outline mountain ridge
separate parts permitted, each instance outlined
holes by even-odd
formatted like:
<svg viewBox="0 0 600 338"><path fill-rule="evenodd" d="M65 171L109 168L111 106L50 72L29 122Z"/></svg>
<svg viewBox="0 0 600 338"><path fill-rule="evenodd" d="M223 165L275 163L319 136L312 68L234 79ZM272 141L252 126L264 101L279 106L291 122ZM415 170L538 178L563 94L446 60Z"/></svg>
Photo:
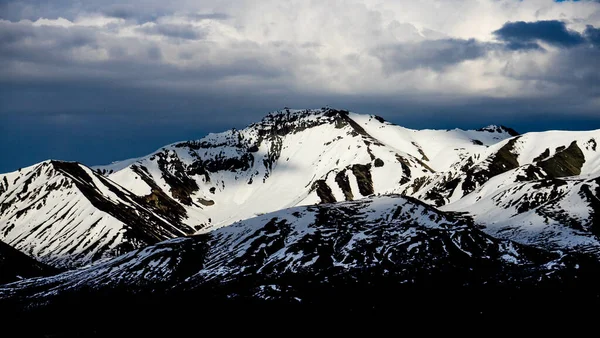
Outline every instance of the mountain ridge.
<svg viewBox="0 0 600 338"><path fill-rule="evenodd" d="M2 237L11 245L22 251L58 267L69 267L71 259L86 264L108 256L112 256L127 252L138 245L154 243L178 235L186 235L185 231L173 228L164 218L178 217L174 214L165 216L156 214L145 201L136 197L106 178L75 162L66 162L49 160L25 169L10 182L5 175L6 188L0 196L0 216L2 216ZM132 241L119 241L128 236Z"/></svg>
<svg viewBox="0 0 600 338"><path fill-rule="evenodd" d="M529 244L555 247L585 244L587 248L598 248L597 233L596 177L600 176L600 161L595 140L600 138L600 131L528 133L520 134L508 127L492 125L476 130L415 130L397 126L375 115L360 115L344 110L324 109L284 110L267 114L262 120L243 129L209 134L198 140L171 143L146 156L91 168L72 162L48 161L70 173L83 206L76 210L96 209L110 214L104 218L113 229L112 238L120 234L116 244L98 244L94 252L100 256L70 257L69 248L59 247L52 252L43 253L31 251L40 244L27 246L19 243L42 234L25 231L10 235L16 229L34 229L36 223L19 216L28 215L43 221L46 214L39 214L30 201L10 206L7 199L10 181L19 176L16 172L0 175L0 239L43 261L72 267L83 265L166 239L198 232L207 232L250 217L295 206L355 200L378 194L401 194L413 197L448 211L458 210L467 213L484 226L490 224L490 233L497 235L501 229L506 238ZM64 226L74 232L86 232L91 225L73 218ZM518 187L538 186L546 193L523 195ZM505 190L506 203L486 197ZM557 199L566 198L584 207L573 209ZM96 244L95 235L84 235L77 240ZM510 231L496 225L503 222L518 224ZM122 235L146 228L129 240L124 240ZM55 242L60 230L46 235L49 243ZM574 180L587 178L590 182L577 184L567 175L575 175ZM140 223L144 219L154 219L150 228ZM31 175L32 166L22 170L23 176ZM36 176L40 186L51 184ZM565 219L578 220L563 225ZM162 234L147 237L146 232ZM552 206L562 209L547 212ZM568 226L577 221L583 226ZM572 194L562 190L575 189ZM127 249L113 250L119 246Z"/></svg>

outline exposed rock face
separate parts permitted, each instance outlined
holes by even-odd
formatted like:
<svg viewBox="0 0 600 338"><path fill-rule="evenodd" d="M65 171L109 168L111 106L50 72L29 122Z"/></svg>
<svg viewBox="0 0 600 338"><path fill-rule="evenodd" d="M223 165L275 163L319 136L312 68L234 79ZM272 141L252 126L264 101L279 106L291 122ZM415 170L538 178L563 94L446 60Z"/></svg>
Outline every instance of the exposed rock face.
<svg viewBox="0 0 600 338"><path fill-rule="evenodd" d="M508 127L491 125L483 128L478 129L477 131L487 132L494 133L507 133L511 136L516 136L521 135L513 129Z"/></svg>
<svg viewBox="0 0 600 338"><path fill-rule="evenodd" d="M549 177L562 177L579 175L581 173L581 169L585 161L585 157L581 149L577 146L577 142L573 141L568 147L559 151L553 156L545 160L539 162L539 166L547 173Z"/></svg>
<svg viewBox="0 0 600 338"><path fill-rule="evenodd" d="M370 195L374 193L373 187L373 183L371 175L371 168L370 164L366 165L356 164L352 166L352 171L357 180L358 185L360 193L364 196Z"/></svg>
<svg viewBox="0 0 600 338"><path fill-rule="evenodd" d="M483 184L493 177L518 167L517 155L512 152L514 145L518 140L518 138L513 138L508 143L498 150L498 152L491 156L487 164L487 169L483 166L474 166L465 170L466 176L462 184L462 190L467 194L475 190L475 188Z"/></svg>
<svg viewBox="0 0 600 338"><path fill-rule="evenodd" d="M351 189L348 176L347 176L345 171L340 171L342 172L337 173L335 177L335 180L339 187L342 191L344 195L346 201L350 201L354 199L354 196Z"/></svg>
<svg viewBox="0 0 600 338"><path fill-rule="evenodd" d="M313 190L315 190L321 201L321 203L332 203L336 202L336 200L332 193L331 189L324 180L317 180L313 185Z"/></svg>

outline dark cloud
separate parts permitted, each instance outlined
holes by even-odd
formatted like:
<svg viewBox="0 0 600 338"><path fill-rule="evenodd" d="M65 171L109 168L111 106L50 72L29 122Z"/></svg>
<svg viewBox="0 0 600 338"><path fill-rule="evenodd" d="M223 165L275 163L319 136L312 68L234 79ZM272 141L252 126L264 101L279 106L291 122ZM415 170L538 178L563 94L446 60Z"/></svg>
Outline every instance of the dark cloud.
<svg viewBox="0 0 600 338"><path fill-rule="evenodd" d="M171 24L152 24L154 25L142 26L137 30L146 34L156 35L160 35L168 37L175 38L190 40L198 40L202 39L206 36L206 32L200 30L192 25L188 24L177 25Z"/></svg>
<svg viewBox="0 0 600 338"><path fill-rule="evenodd" d="M71 18L75 16L76 12L70 7L65 0L61 5L60 0L42 3L39 1L32 0L12 1L6 1L2 0L0 3L0 18L3 19L13 21L18 21L22 19L26 19L34 21L41 17L52 18L57 18L61 16L65 18Z"/></svg>
<svg viewBox="0 0 600 338"><path fill-rule="evenodd" d="M173 1L150 0L135 1L111 0L79 0L75 2L71 0L0 0L0 19L15 21L26 19L34 21L40 18L56 19L62 17L71 20L75 19L78 15L98 13L107 17L123 19L139 23L155 22L162 17L179 13L191 20L197 21L206 20L226 20L232 18L229 14L222 12L199 12L204 2L192 3L194 2L171 0Z"/></svg>
<svg viewBox="0 0 600 338"><path fill-rule="evenodd" d="M59 66L78 68L78 64L73 57L73 52L79 48L88 48L93 50L98 48L98 32L88 27L67 27L47 26L35 27L26 23L0 22L0 46L0 81L7 81L4 75L6 71L22 69L26 65L31 68L27 73L34 76L39 75L44 76L42 69L46 67L57 71Z"/></svg>
<svg viewBox="0 0 600 338"><path fill-rule="evenodd" d="M586 95L591 98L600 96L600 48L590 48L591 45L600 46L600 30L589 25L582 33L567 30L563 22L555 21L539 21L527 23L522 22L505 24L500 30L495 31L496 36L506 41L506 45L509 49L520 50L535 49L536 41L542 41L560 47L558 51L547 56L547 62L551 67L516 67L520 70L515 72L511 71L512 66L520 61L516 59L508 61L503 75L525 82L532 83L543 91L545 87L555 86L562 86L562 95L568 96L575 95L579 97Z"/></svg>
<svg viewBox="0 0 600 338"><path fill-rule="evenodd" d="M35 32L34 28L30 25L18 24L8 24L0 22L0 48L9 44L17 43L28 37L34 36Z"/></svg>
<svg viewBox="0 0 600 338"><path fill-rule="evenodd" d="M97 32L91 28L85 27L72 27L68 28L53 26L49 26L35 27L27 23L0 22L0 57L0 65L10 69L5 63L9 61L20 62L30 62L51 65L68 64L72 62L72 58L69 53L77 48L84 47L97 48Z"/></svg>
<svg viewBox="0 0 600 338"><path fill-rule="evenodd" d="M93 10L97 10L105 16L127 20L132 20L138 23L153 22L157 22L162 17L176 14L193 21L212 20L226 20L231 18L230 14L220 12L198 13L190 12L180 13L176 10L177 6L175 4L172 6L156 6L151 9L129 4L116 4L112 5L106 5L98 9L91 9Z"/></svg>
<svg viewBox="0 0 600 338"><path fill-rule="evenodd" d="M441 70L446 67L468 60L477 59L486 55L492 45L479 42L473 39L466 40L460 39L444 39L442 40L427 40L415 43L406 43L382 47L374 50L373 54L381 60L386 71L403 71L418 68L430 68L436 70Z"/></svg>
<svg viewBox="0 0 600 338"><path fill-rule="evenodd" d="M590 42L597 47L600 47L600 28L595 28L588 24L583 34L584 37Z"/></svg>
<svg viewBox="0 0 600 338"><path fill-rule="evenodd" d="M129 20L140 23L157 21L161 17L181 12L194 13L201 8L204 2L192 3L194 2L171 0L173 1L150 0L133 1L123 0L80 0L76 1L68 0L0 0L0 18L12 21L17 21L24 19L35 21L41 17L51 19L62 17L71 20L75 19L78 15L98 13L109 17ZM229 14L218 12L209 12L198 14L189 14L189 18L193 20L202 20L206 19L223 20L230 18Z"/></svg>
<svg viewBox="0 0 600 338"><path fill-rule="evenodd" d="M187 15L190 19L198 21L205 20L226 20L231 18L231 16L225 13L192 13Z"/></svg>
<svg viewBox="0 0 600 338"><path fill-rule="evenodd" d="M152 46L148 48L148 59L152 61L160 61L162 58L162 53L160 48L156 46Z"/></svg>
<svg viewBox="0 0 600 338"><path fill-rule="evenodd" d="M572 48L552 56L549 61L551 65L551 71L537 71L531 70L530 73L525 73L520 76L529 76L540 81L550 82L558 86L559 85L564 88L563 95L574 95L577 93L579 97L586 95L590 97L600 98L600 49L596 48L589 48L585 45L578 48Z"/></svg>
<svg viewBox="0 0 600 338"><path fill-rule="evenodd" d="M568 48L583 44L585 40L580 33L573 31L567 29L565 23L560 21L554 20L550 21L523 22L523 21L507 23L501 28L492 33L499 39L506 42L515 49L515 47L523 46L530 49L536 42L541 41L555 46Z"/></svg>
<svg viewBox="0 0 600 338"><path fill-rule="evenodd" d="M192 65L184 67L165 62L165 51L168 45L158 45L154 42L135 38L109 38L102 32L92 28L75 26L67 28L52 26L36 27L26 23L0 22L0 83L16 85L22 82L33 87L38 83L53 83L57 84L73 83L80 87L86 83L117 88L122 91L124 87L149 86L161 87L165 90L191 90L196 91L212 89L227 92L252 89L256 92L282 87L281 79L290 77L289 70L277 66L276 56L263 53L259 44L230 45L227 52L233 57L229 60L213 60L205 58L208 50L200 46L180 54L183 59L195 61ZM45 110L49 105L40 101L30 101L12 91L1 99L0 112ZM70 109L73 98L65 92L55 93L60 100L51 104L57 109ZM163 25L157 25L159 31L182 39L181 29L165 29ZM227 80L245 77L254 81L237 82ZM276 79L276 83L266 83ZM24 100L15 100L15 96ZM114 104L121 104L117 99Z"/></svg>
<svg viewBox="0 0 600 338"><path fill-rule="evenodd" d="M600 96L600 48L590 48L590 46L600 46L600 30L590 25L581 33L567 29L564 22L556 21L539 21L535 22L508 22L500 29L494 32L497 38L505 42L507 48L513 50L521 50L542 49L536 44L540 41L560 48L559 52L548 55L548 62L551 66L547 68L529 67L524 69L520 68L515 72L511 71L512 65L519 60L510 60L507 64L503 75L524 82L528 82L542 90L558 86L562 87L562 95L567 96L575 95L583 101L588 101L581 96L586 95L591 98Z"/></svg>
<svg viewBox="0 0 600 338"><path fill-rule="evenodd" d="M131 19L136 17L136 12L133 6L129 5L115 5L111 6L108 6L108 8L103 9L102 12L105 16L123 19Z"/></svg>
<svg viewBox="0 0 600 338"><path fill-rule="evenodd" d="M543 50L543 48L538 44L534 42L522 42L512 41L505 44L504 47L509 50L514 51L518 51L537 50Z"/></svg>

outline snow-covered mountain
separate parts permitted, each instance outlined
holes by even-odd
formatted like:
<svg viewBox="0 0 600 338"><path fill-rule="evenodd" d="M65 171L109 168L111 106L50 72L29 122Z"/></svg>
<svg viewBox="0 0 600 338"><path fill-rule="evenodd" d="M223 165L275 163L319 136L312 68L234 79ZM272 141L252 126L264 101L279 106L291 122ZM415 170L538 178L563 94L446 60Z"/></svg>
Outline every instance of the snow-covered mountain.
<svg viewBox="0 0 600 338"><path fill-rule="evenodd" d="M476 130L413 130L394 125L377 116L356 114L346 111L324 108L315 110L283 110L269 114L262 120L243 129L208 135L200 140L174 143L146 156L90 169L82 165L55 161L47 162L0 177L0 239L41 260L57 265L77 266L163 240L195 232L206 233L240 220L291 207L362 199L374 195L399 194L413 197L444 210L468 213L491 234L523 243L552 248L576 248L598 251L598 183L600 158L596 143L600 138L600 131L531 133L520 135L510 128L491 126ZM34 174L39 166L78 168L65 176L65 169L53 170L56 174ZM52 189L63 176L75 183L56 191ZM38 190L27 194L27 182L31 175ZM66 202L78 205L72 209L64 207ZM64 215L51 216L63 209ZM40 198L47 203L33 203Z"/></svg>
<svg viewBox="0 0 600 338"><path fill-rule="evenodd" d="M599 251L598 238L600 231L600 149L596 149L596 139L600 139L600 131L588 132L550 132L526 134L509 140L495 154L484 162L470 167L452 183L461 188L462 197L458 198L453 194L449 204L441 209L467 212L475 217L476 222L486 225L488 233L505 238L515 239L522 243L540 245L549 248L577 247L581 250Z"/></svg>
<svg viewBox="0 0 600 338"><path fill-rule="evenodd" d="M507 128L491 126L477 131L449 130L411 130L393 125L376 116L361 115L331 109L296 111L285 110L269 114L262 121L242 130L232 130L218 134L210 134L201 140L173 144L145 157L94 168L115 182L141 196L147 194L154 185L186 207L188 218L185 223L205 231L262 213L299 205L359 199L368 195L404 192L411 195L416 184L439 172L444 172L469 156L480 156L488 147L517 134Z"/></svg>
<svg viewBox="0 0 600 338"><path fill-rule="evenodd" d="M492 225L490 232L525 243L545 245L599 247L592 230L598 195L593 181L600 176L600 150L596 146L596 139L600 139L600 131L531 133L520 135L512 129L500 126L490 126L477 130L412 130L391 124L376 116L362 115L331 109L297 111L284 110L270 114L260 122L245 129L210 135L198 141L172 144L146 157L98 168L112 179L133 191L140 188L139 182L130 178L141 168L167 194L188 204L188 223L201 231L208 231L241 219L291 206L358 199L374 194L400 193L449 210L458 210L475 215L478 222ZM547 182L568 182L568 178L589 180L587 193L565 184L561 190L570 192L571 200L562 206L556 199L566 197L550 194ZM507 189L523 192L518 186L530 186L536 196L504 196L515 210L500 206L500 201L486 202L484 195L490 198ZM514 207L519 197L523 200L536 199L548 207L531 203L524 207ZM553 213L543 212L544 208L556 208ZM581 226L568 226L579 221ZM575 220L567 225L565 219Z"/></svg>
<svg viewBox="0 0 600 338"><path fill-rule="evenodd" d="M586 251L599 252L598 240L600 233L600 177L590 178L577 177L559 178L546 178L524 182L512 181L510 177L519 171L515 170L493 178L487 183L462 199L443 207L442 209L467 212L474 216L475 221L480 224L485 224L488 233L501 238L515 239L524 244L532 244L552 249L571 248Z"/></svg>
<svg viewBox="0 0 600 338"><path fill-rule="evenodd" d="M355 201L291 208L241 221L205 234L170 240L130 252L117 258L85 268L65 272L55 276L21 281L0 287L0 300L22 299L29 304L46 304L74 294L77 304L87 304L85 297L115 295L107 302L114 302L123 291L155 296L181 292L202 297L233 299L275 300L296 303L318 303L324 300L318 289L334 286L364 286L376 280L385 281L391 298L411 285L447 287L503 286L508 287L540 286L566 282L562 279L575 280L588 269L600 266L593 261L575 260L570 253L556 253L535 249L512 242L493 238L459 215L443 212L412 198L392 195L383 197L372 197Z"/></svg>
<svg viewBox="0 0 600 338"><path fill-rule="evenodd" d="M97 260L117 255L170 238L189 234L194 230L181 224L180 219L184 214L184 210L177 203L173 203L159 192L142 197L133 194L81 164L56 161L48 161L0 176L0 239L19 250L46 263L59 267L71 267L90 263Z"/></svg>

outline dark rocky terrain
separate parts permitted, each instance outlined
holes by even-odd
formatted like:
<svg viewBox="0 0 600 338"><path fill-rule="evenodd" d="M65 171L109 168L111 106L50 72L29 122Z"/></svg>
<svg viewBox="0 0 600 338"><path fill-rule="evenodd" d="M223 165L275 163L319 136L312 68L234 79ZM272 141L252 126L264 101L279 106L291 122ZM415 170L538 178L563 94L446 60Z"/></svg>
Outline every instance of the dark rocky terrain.
<svg viewBox="0 0 600 338"><path fill-rule="evenodd" d="M358 316L371 321L377 316L403 316L413 318L425 315L444 318L475 318L502 315L519 316L533 310L541 314L566 311L564 306L579 306L584 303L598 304L600 273L600 265L596 258L575 252L551 252L491 237L463 216L439 211L415 199L398 196L386 196L356 201L288 209L240 222L207 234L166 241L84 269L69 271L55 276L18 282L0 287L0 307L10 314L2 315L45 323L41 331L65 333L98 331L104 333L113 332L105 323L126 323L127 332L187 332L180 326L131 325L132 317L160 322L228 319L261 320L296 317L300 319L314 318L315 322ZM72 323L66 328L58 323L66 317ZM583 312L581 307L568 311Z"/></svg>
<svg viewBox="0 0 600 338"><path fill-rule="evenodd" d="M0 242L0 284L10 283L22 279L41 276L47 276L56 274L61 271L36 261L30 257L2 242Z"/></svg>

